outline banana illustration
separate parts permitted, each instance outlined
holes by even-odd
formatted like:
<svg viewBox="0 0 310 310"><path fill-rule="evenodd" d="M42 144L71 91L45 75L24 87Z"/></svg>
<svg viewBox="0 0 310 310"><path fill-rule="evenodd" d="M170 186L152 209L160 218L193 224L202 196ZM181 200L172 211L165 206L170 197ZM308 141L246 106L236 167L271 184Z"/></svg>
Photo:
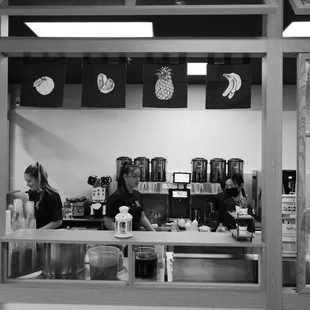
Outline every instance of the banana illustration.
<svg viewBox="0 0 310 310"><path fill-rule="evenodd" d="M226 97L232 90L234 86L234 81L230 76L229 74L224 73L223 76L228 80L229 84L228 86L222 95L224 96L222 97Z"/></svg>
<svg viewBox="0 0 310 310"><path fill-rule="evenodd" d="M242 84L242 81L239 75L235 73L224 73L223 76L228 80L229 84L228 86L222 95L224 97L226 97L228 94L228 99L232 99L236 92L237 91L241 88Z"/></svg>

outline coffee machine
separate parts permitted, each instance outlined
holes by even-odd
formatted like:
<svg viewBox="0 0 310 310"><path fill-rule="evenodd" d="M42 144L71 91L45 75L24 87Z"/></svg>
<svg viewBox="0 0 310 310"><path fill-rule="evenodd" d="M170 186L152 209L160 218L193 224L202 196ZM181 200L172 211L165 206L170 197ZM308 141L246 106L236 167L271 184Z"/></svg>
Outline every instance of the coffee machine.
<svg viewBox="0 0 310 310"><path fill-rule="evenodd" d="M177 185L177 189L169 189L169 198L170 216L169 220L172 221L176 220L179 218L190 219L191 215L190 204L190 189L187 188L187 185L191 183L191 174L184 172L174 172L173 175L173 183Z"/></svg>
<svg viewBox="0 0 310 310"><path fill-rule="evenodd" d="M99 178L96 176L89 176L87 183L93 187L92 190L92 194L90 210L90 215L94 217L101 217L105 215L106 211L106 202L108 197L109 189L109 185L112 181L112 178L110 176L106 176Z"/></svg>

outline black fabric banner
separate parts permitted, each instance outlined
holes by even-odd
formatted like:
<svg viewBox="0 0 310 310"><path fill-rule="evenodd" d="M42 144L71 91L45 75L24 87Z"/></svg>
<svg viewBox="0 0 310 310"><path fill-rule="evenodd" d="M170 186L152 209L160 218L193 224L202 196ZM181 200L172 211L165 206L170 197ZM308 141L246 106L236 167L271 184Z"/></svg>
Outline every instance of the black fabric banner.
<svg viewBox="0 0 310 310"><path fill-rule="evenodd" d="M143 107L170 108L187 108L187 65L185 64L170 65L170 64L165 65L151 64L145 64L144 67L143 92Z"/></svg>
<svg viewBox="0 0 310 310"><path fill-rule="evenodd" d="M21 90L20 105L27 107L62 107L63 101L63 96L65 80L65 74L66 66L64 61L48 61L44 62L32 60L24 60L22 66L22 75Z"/></svg>
<svg viewBox="0 0 310 310"><path fill-rule="evenodd" d="M112 108L125 108L126 98L126 64L102 64L90 63L85 61L83 64L82 100L82 107Z"/></svg>
<svg viewBox="0 0 310 310"><path fill-rule="evenodd" d="M213 64L207 66L206 99L206 109L246 109L251 107L251 65L243 64L233 64L229 65L223 64Z"/></svg>

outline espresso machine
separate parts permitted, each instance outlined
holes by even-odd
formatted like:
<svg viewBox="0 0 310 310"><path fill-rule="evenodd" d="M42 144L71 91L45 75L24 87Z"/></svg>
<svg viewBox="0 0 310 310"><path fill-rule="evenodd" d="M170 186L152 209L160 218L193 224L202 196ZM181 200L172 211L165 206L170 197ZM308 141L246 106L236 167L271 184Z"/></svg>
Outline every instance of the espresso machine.
<svg viewBox="0 0 310 310"><path fill-rule="evenodd" d="M101 217L105 215L106 211L106 202L108 197L109 189L109 185L112 181L112 178L110 176L106 176L99 178L96 176L89 176L87 183L92 186L92 194L90 210L90 215L94 217Z"/></svg>
<svg viewBox="0 0 310 310"><path fill-rule="evenodd" d="M191 215L190 204L190 189L187 188L187 185L191 183L191 174L186 172L174 172L173 175L173 183L177 185L177 188L169 189L169 202L170 216L169 221L173 221L179 218L190 219Z"/></svg>

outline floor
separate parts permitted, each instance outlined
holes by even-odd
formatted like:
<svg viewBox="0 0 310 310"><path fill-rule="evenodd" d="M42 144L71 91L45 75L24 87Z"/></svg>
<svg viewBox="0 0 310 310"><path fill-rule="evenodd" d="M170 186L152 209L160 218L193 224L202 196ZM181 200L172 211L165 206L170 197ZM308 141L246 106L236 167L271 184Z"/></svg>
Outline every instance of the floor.
<svg viewBox="0 0 310 310"><path fill-rule="evenodd" d="M151 307L129 306L110 306L80 305L60 305L52 304L54 305L30 304L15 304L0 304L0 310L43 310L41 309L48 310L56 310L54 309L61 310L238 310L240 309L216 308L191 308L183 307L185 308L175 307ZM261 309L250 309L253 310L263 310ZM246 310L245 308L241 310Z"/></svg>

